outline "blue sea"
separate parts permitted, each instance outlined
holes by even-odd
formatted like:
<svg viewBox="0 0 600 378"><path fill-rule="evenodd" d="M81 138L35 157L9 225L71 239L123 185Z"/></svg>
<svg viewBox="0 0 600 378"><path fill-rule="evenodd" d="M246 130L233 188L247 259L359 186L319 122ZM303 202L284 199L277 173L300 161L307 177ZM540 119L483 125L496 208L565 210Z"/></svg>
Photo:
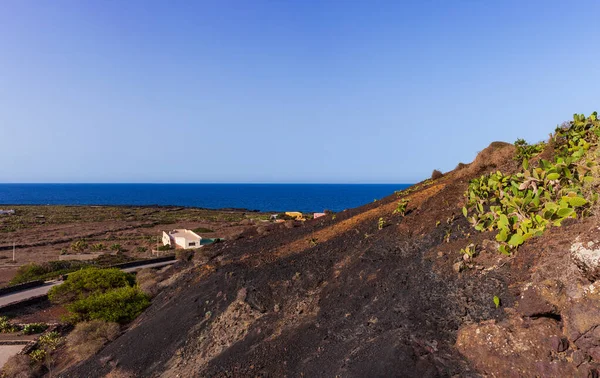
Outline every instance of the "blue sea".
<svg viewBox="0 0 600 378"><path fill-rule="evenodd" d="M410 184L0 184L0 205L158 205L208 208L209 209L235 208L264 211L286 211L319 212L325 209L336 211L357 207L389 195L396 191L410 186Z"/></svg>

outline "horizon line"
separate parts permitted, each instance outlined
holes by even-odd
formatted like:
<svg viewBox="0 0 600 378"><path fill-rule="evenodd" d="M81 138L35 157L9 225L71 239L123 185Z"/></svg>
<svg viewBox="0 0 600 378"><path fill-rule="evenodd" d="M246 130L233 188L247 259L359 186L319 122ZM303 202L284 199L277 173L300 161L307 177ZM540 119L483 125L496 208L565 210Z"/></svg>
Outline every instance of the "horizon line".
<svg viewBox="0 0 600 378"><path fill-rule="evenodd" d="M412 185L420 181L417 181L412 183L408 182L0 182L0 185L134 185L138 184L143 185Z"/></svg>

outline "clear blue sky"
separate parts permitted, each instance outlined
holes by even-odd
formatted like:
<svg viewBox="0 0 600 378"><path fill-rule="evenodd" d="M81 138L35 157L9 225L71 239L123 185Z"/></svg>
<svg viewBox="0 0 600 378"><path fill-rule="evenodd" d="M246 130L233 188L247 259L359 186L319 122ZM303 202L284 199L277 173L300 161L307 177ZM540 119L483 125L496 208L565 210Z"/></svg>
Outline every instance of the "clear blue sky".
<svg viewBox="0 0 600 378"><path fill-rule="evenodd" d="M4 0L0 2L0 182L414 182L428 177L433 169L450 170L459 162L468 162L491 141L524 138L532 142L545 139L555 126L577 112L600 110L600 22L600 1L307 1L154 1Z"/></svg>

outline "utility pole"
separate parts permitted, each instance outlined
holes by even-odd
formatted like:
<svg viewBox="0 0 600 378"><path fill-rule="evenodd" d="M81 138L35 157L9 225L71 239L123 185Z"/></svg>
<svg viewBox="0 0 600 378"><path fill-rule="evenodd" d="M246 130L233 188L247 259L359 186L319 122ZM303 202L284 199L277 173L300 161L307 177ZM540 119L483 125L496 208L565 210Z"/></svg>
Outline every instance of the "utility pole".
<svg viewBox="0 0 600 378"><path fill-rule="evenodd" d="M13 240L13 262L15 262L15 250L16 248L15 243Z"/></svg>

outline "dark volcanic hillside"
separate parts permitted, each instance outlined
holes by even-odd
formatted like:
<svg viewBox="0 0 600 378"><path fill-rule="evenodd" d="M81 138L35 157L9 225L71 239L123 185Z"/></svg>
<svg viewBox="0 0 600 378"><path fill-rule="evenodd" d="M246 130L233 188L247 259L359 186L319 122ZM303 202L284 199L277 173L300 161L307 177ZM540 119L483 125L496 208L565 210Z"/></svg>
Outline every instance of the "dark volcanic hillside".
<svg viewBox="0 0 600 378"><path fill-rule="evenodd" d="M281 225L260 234L246 234L243 238L207 248L194 258L194 265L154 300L152 306L121 336L97 355L63 374L68 377L125 376L205 377L224 376L354 377L523 376L567 376L595 374L595 361L600 360L600 335L593 332L600 323L600 301L588 295L592 286L569 256L577 235L585 242L598 235L596 216L570 221L524 244L511 258L498 253L493 232L476 233L461 212L469 180L490 171L516 172L521 166L513 160L515 146L494 142L471 164L370 205L289 227ZM469 260L459 252L471 242L481 246L479 254ZM394 214L399 199L409 199L406 215ZM498 295L502 304L496 307L493 297ZM550 146L544 154L552 155Z"/></svg>

